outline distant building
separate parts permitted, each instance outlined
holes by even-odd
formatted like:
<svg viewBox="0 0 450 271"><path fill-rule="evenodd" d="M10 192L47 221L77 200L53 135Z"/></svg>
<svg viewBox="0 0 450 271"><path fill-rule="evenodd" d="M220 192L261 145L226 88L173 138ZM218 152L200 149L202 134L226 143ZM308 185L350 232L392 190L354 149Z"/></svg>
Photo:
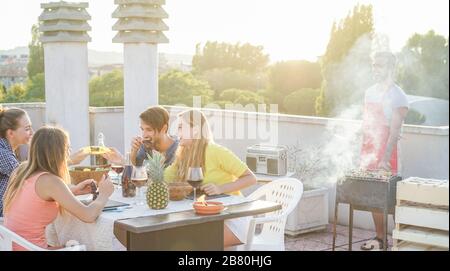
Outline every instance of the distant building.
<svg viewBox="0 0 450 271"><path fill-rule="evenodd" d="M6 89L12 85L18 83L22 83L26 81L27 77L27 66L29 59L28 54L21 54L18 52L14 54L0 54L0 81Z"/></svg>
<svg viewBox="0 0 450 271"><path fill-rule="evenodd" d="M15 55L10 55L2 54L4 55L0 55L0 65L8 65L20 63L20 64L24 64L26 65L28 63L29 57L27 54Z"/></svg>
<svg viewBox="0 0 450 271"><path fill-rule="evenodd" d="M0 65L0 82L7 88L8 88L12 85L18 83L22 83L26 81L28 73L27 72L27 62L19 63L21 62L17 62L12 64Z"/></svg>

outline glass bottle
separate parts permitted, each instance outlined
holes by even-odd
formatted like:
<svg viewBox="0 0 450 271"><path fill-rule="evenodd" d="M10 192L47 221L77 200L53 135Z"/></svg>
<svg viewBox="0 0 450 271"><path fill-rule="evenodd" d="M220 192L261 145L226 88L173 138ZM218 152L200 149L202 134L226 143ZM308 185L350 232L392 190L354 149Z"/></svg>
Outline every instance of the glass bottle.
<svg viewBox="0 0 450 271"><path fill-rule="evenodd" d="M124 170L123 170L121 183L122 187L122 196L125 197L134 197L136 193L136 188L131 179L133 171L133 167L131 163L130 154L130 152L127 152L125 165L124 166Z"/></svg>
<svg viewBox="0 0 450 271"><path fill-rule="evenodd" d="M99 166L103 166L108 164L108 160L101 155L104 154L108 152L108 150L105 145L104 141L104 137L103 133L99 133L97 139L97 145L95 146L91 146L91 150L90 151L93 156L94 154L94 165Z"/></svg>

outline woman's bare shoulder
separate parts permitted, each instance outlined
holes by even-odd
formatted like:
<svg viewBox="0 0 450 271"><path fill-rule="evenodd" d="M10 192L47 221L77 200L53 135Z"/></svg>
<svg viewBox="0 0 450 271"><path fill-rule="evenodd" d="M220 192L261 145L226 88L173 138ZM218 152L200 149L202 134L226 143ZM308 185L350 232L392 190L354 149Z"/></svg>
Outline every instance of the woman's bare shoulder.
<svg viewBox="0 0 450 271"><path fill-rule="evenodd" d="M53 174L47 172L42 174L37 178L36 182L38 182L41 184L61 185L65 185L64 184L63 180L59 177Z"/></svg>

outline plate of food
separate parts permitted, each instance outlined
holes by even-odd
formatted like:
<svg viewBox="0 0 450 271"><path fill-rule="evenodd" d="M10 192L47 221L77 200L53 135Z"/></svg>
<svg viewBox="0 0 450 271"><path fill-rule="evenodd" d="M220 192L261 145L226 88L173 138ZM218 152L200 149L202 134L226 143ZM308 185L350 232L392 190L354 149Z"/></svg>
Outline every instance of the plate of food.
<svg viewBox="0 0 450 271"><path fill-rule="evenodd" d="M225 208L222 202L212 201L198 201L193 204L194 209L197 214L204 215L212 215L221 213Z"/></svg>

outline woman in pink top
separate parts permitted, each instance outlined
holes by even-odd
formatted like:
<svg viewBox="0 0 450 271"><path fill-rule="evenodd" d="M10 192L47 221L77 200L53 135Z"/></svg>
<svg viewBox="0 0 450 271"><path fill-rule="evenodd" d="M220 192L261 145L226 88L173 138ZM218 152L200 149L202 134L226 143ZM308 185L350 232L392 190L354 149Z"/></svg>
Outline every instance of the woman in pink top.
<svg viewBox="0 0 450 271"><path fill-rule="evenodd" d="M64 209L77 217L81 220L90 223L96 220L114 189L113 185L108 178L103 177L98 186L99 192L97 199L87 206L80 202L75 196L90 193L90 185L93 180L87 180L73 187L68 186L70 178L68 173L67 162L69 154L69 140L67 134L59 128L44 127L35 132L31 142L29 160L20 165L12 174L4 197L4 225L11 230L38 246L48 248L45 236L45 229L56 217L59 210ZM15 245L15 250L24 250L19 246Z"/></svg>

